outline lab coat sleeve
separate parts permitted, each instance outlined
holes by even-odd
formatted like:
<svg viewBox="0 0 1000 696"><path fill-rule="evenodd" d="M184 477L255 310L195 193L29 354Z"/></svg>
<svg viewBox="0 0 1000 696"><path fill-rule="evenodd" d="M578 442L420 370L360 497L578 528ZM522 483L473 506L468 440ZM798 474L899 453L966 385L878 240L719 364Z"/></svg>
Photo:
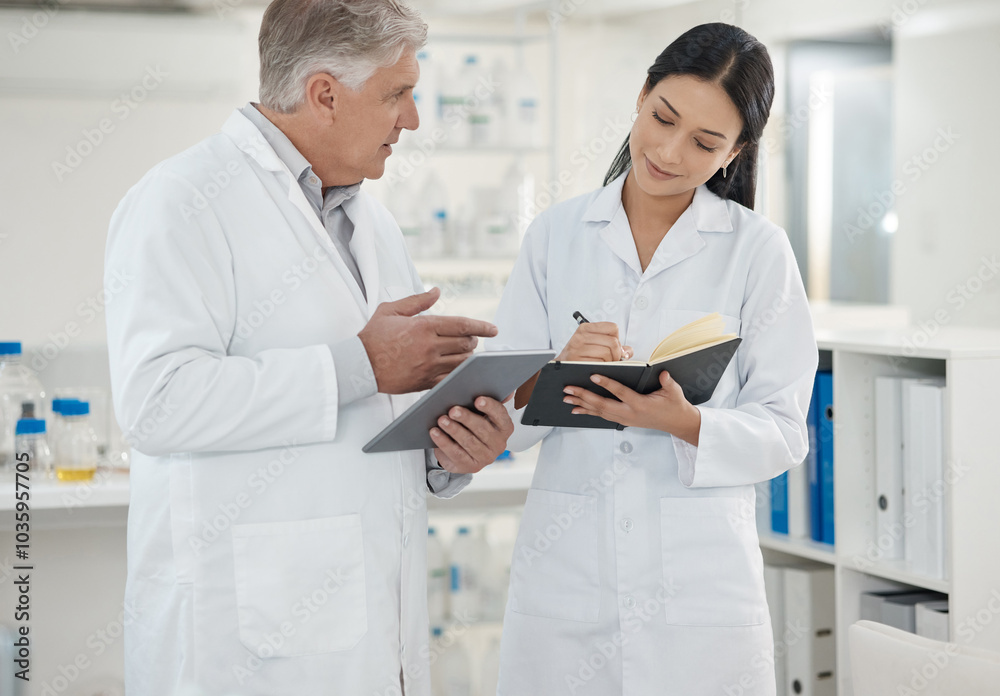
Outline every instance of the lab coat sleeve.
<svg viewBox="0 0 1000 696"><path fill-rule="evenodd" d="M227 347L236 325L236 306L232 259L227 240L209 208L195 213L183 204L198 194L189 182L165 172L154 172L129 193L112 218L106 252L105 283L108 292L117 288L107 306L107 327L112 386L116 416L129 443L151 457L180 452L249 450L332 440L336 434L338 405L336 370L329 345L264 350L252 357L227 355ZM128 278L123 288L115 279Z"/></svg>
<svg viewBox="0 0 1000 696"><path fill-rule="evenodd" d="M425 450L426 458L427 483L429 492L436 497L446 499L454 497L471 483L473 474L457 474L449 472L440 466L432 449Z"/></svg>
<svg viewBox="0 0 1000 696"><path fill-rule="evenodd" d="M519 253L511 272L495 316L494 323L498 328L498 335L486 341L486 350L531 350L550 349L552 345L549 328L546 287L549 237L548 216L544 214L535 219L528 227ZM515 452L524 451L540 441L551 431L552 427L531 426L520 423L525 407L516 410L512 399L505 404L514 425L514 431L508 441L508 450Z"/></svg>
<svg viewBox="0 0 1000 696"><path fill-rule="evenodd" d="M761 245L750 265L741 316L741 336L743 340L736 357L742 386L734 408L715 408L700 406L701 424L697 448L677 437L672 438L678 461L680 482L687 487L717 487L746 485L768 480L801 463L808 452L806 416L817 366L818 356L807 299L792 251L785 234L779 230Z"/></svg>

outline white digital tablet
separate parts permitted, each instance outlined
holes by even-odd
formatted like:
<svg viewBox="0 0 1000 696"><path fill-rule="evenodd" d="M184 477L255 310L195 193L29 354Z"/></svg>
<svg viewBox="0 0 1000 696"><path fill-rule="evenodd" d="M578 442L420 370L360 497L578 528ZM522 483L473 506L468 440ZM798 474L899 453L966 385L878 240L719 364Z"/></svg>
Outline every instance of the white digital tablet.
<svg viewBox="0 0 1000 696"><path fill-rule="evenodd" d="M457 405L473 410L474 400L480 396L488 396L498 400L506 398L554 357L554 350L536 351L500 351L475 353L462 363L363 447L365 453L434 448L435 444L428 432L450 408Z"/></svg>

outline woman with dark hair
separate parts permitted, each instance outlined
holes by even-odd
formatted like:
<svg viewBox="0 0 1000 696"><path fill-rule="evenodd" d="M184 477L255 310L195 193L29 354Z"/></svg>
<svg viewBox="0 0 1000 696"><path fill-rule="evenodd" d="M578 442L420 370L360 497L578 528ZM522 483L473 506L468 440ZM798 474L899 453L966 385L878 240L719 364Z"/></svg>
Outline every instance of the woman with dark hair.
<svg viewBox="0 0 1000 696"><path fill-rule="evenodd" d="M599 190L557 205L539 216L529 228L497 313L498 336L491 349L556 348L559 360L645 359L663 336L695 319L717 311L742 341L709 402L696 407L686 401L678 384L664 372L657 391L644 396L606 378L594 379L617 399L570 386L564 397L576 413L594 415L627 426L623 429L545 428L520 425L520 415L535 382L523 384L511 406L517 429L508 446L519 450L544 439L513 556L510 598L504 622L499 693L508 696L575 694L713 696L774 694L773 645L755 522L755 483L769 480L801 462L807 453L806 413L818 358L807 300L785 232L753 211L757 145L768 117L774 91L772 67L765 47L738 27L717 23L695 27L670 44L652 65L638 95L634 125ZM575 310L592 321L577 326Z"/></svg>

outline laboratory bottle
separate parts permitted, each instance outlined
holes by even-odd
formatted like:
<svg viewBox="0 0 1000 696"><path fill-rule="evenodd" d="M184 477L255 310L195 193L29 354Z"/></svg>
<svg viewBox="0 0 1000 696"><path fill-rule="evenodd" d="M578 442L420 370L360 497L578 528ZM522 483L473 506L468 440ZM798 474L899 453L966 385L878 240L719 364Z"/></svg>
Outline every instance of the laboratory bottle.
<svg viewBox="0 0 1000 696"><path fill-rule="evenodd" d="M63 432L60 440L59 449L61 459L57 462L56 475L60 481L85 481L93 478L98 465L97 438L90 423L90 410L88 401L76 401L62 404L62 410L64 421Z"/></svg>
<svg viewBox="0 0 1000 696"><path fill-rule="evenodd" d="M500 663L500 636L493 636L489 641L485 652L483 655L480 672L480 688L479 693L483 696L494 696L497 692Z"/></svg>
<svg viewBox="0 0 1000 696"><path fill-rule="evenodd" d="M541 145L541 127L539 109L539 93L534 78L522 59L511 76L507 105L507 131L510 138L509 142L512 147L533 148Z"/></svg>
<svg viewBox="0 0 1000 696"><path fill-rule="evenodd" d="M472 678L468 655L455 634L448 632L442 632L440 628L436 628L432 632L434 644L430 647L435 658L431 666L432 692L437 696L472 696Z"/></svg>
<svg viewBox="0 0 1000 696"><path fill-rule="evenodd" d="M470 109L470 90L474 88L474 81L469 83L469 71L468 67L464 67L455 74L444 80L440 87L439 98L439 125L443 129L446 143L451 147L458 148L468 147L471 137L469 117Z"/></svg>
<svg viewBox="0 0 1000 696"><path fill-rule="evenodd" d="M420 71L420 78L414 88L413 97L416 104L419 118L419 126L418 135L431 135L438 124L439 96L438 85L438 67L430 53L426 50L422 50L417 53L417 59Z"/></svg>
<svg viewBox="0 0 1000 696"><path fill-rule="evenodd" d="M449 571L449 567L445 550L434 527L428 527L427 556L427 570L428 608L429 622L432 627L439 627L444 625L448 617Z"/></svg>
<svg viewBox="0 0 1000 696"><path fill-rule="evenodd" d="M40 419L46 418L45 391L35 372L22 361L22 346L20 342L0 342L0 469L12 464L15 445L14 441L16 425L22 413L24 403L33 403L35 410L35 416Z"/></svg>
<svg viewBox="0 0 1000 696"><path fill-rule="evenodd" d="M451 573L451 589L450 604L452 620L460 622L474 622L482 619L482 579L488 559L487 549L484 547L485 541L481 534L473 534L468 526L461 526L458 530L450 551Z"/></svg>
<svg viewBox="0 0 1000 696"><path fill-rule="evenodd" d="M422 255L429 258L438 258L444 254L449 225L449 208L447 190L441 177L434 169L430 167L422 185L419 200L423 211L420 246Z"/></svg>
<svg viewBox="0 0 1000 696"><path fill-rule="evenodd" d="M27 455L29 473L46 478L52 478L52 464L51 451L48 445L46 434L46 425L43 419L32 418L18 419L15 429L15 459L18 464L23 463L25 455ZM9 468L14 471L15 466Z"/></svg>

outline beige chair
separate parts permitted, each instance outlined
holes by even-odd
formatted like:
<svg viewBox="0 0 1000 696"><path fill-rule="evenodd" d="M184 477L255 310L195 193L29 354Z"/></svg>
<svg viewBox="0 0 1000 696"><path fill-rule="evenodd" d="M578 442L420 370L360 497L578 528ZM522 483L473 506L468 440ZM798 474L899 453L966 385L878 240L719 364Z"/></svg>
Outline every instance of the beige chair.
<svg viewBox="0 0 1000 696"><path fill-rule="evenodd" d="M862 620L849 627L850 659L854 696L896 696L900 694L915 694L922 696L1000 696L1000 653L930 639L875 622Z"/></svg>

